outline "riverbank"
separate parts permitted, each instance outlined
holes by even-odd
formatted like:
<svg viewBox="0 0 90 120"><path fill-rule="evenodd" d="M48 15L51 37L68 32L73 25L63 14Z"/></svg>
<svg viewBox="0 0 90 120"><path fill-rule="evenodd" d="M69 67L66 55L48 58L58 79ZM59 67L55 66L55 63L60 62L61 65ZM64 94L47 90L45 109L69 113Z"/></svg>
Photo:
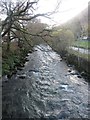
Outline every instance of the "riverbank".
<svg viewBox="0 0 90 120"><path fill-rule="evenodd" d="M90 66L89 68L90 64L90 53L89 55L87 54L83 54L79 52L72 49L67 50L69 51L64 51L63 49L63 51L56 49L58 48L53 48L53 50L57 52L59 55L60 53L61 59L62 57L63 61L64 59L68 66L69 65L74 66L76 70L79 70L77 71L81 74L82 78L83 76L87 82L90 82L89 80L90 78Z"/></svg>
<svg viewBox="0 0 90 120"><path fill-rule="evenodd" d="M9 51L8 50L8 54L4 43L4 46L3 44L2 51L2 76L8 75L6 76L9 78L14 74L16 74L17 70L23 69L20 67L23 67L25 62L27 61L26 57L28 53L31 53L33 51L32 48L28 47L24 47L20 48L16 45L18 44L13 42L11 45L11 47Z"/></svg>
<svg viewBox="0 0 90 120"><path fill-rule="evenodd" d="M74 65L75 68L80 72L81 76L85 78L86 81L90 82L89 80L90 78L90 62L88 56L89 58L88 54L85 58L85 56L80 54L80 55L76 53L75 55L75 51L74 53L72 49L71 51L67 52L65 53L67 54L62 55L62 57L66 62L68 64ZM83 58L83 56L84 56L84 57Z"/></svg>

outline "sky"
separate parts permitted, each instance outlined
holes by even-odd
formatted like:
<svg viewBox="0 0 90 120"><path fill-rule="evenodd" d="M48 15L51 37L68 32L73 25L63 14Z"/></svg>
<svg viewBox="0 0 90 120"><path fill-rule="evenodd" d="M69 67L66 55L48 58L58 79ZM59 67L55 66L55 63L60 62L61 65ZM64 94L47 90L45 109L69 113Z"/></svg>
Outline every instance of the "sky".
<svg viewBox="0 0 90 120"><path fill-rule="evenodd" d="M88 3L90 0L61 0L61 1L61 2L58 9L58 13L55 14L51 16L53 20L46 19L44 18L40 18L42 22L46 23L54 25L52 24L61 24L66 22L71 19L77 15L83 10L87 7L88 7ZM43 12L47 11L45 12L52 11L53 11L57 5L57 1L60 1L60 0L44 0L40 0L39 5L39 7L38 11L43 13Z"/></svg>
<svg viewBox="0 0 90 120"><path fill-rule="evenodd" d="M40 20L41 18L41 22L46 23L50 25L58 24L56 25L58 25L66 22L71 19L77 15L83 10L87 7L88 7L88 3L90 0L39 0L38 9L37 8L36 13L40 13L53 12L51 11L55 10L56 7L58 2L60 2L59 9L58 7L58 11L57 13L52 15L51 18L52 18L51 20L44 17L39 17ZM14 1L16 0L11 0ZM30 0L32 1L34 0Z"/></svg>

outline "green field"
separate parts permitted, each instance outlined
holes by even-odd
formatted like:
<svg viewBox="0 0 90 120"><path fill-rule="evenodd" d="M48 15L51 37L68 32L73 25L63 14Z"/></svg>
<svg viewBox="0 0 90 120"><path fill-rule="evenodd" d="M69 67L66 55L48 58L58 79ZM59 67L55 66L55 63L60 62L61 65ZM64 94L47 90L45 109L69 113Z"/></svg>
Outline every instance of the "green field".
<svg viewBox="0 0 90 120"><path fill-rule="evenodd" d="M79 40L81 41L75 41L73 44L73 46L79 47L83 48L90 49L90 41L85 41L81 40L83 41Z"/></svg>

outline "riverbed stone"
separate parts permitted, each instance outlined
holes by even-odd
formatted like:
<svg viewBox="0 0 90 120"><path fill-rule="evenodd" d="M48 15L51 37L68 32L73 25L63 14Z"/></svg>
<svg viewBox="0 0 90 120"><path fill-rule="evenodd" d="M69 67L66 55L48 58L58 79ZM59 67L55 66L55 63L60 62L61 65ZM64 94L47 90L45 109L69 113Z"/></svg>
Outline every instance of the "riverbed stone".
<svg viewBox="0 0 90 120"><path fill-rule="evenodd" d="M21 74L23 75L19 75L20 80L21 79L25 79L26 78L26 74Z"/></svg>

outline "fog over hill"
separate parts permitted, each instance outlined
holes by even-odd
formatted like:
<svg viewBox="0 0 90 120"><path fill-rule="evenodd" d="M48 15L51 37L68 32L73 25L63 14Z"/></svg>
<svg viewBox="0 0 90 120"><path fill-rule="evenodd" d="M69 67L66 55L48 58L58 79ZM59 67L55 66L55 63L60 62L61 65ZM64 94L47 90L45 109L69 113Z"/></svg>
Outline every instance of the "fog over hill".
<svg viewBox="0 0 90 120"><path fill-rule="evenodd" d="M87 8L82 11L76 16L70 20L66 23L64 24L70 23L74 23L79 22L83 25L87 25L88 23L88 8Z"/></svg>
<svg viewBox="0 0 90 120"><path fill-rule="evenodd" d="M64 26L66 28L71 29L71 30L74 34L75 35L75 39L78 38L80 38L82 36L88 36L88 11L89 11L88 7L82 11L76 16L61 26ZM90 5L89 4L89 6L90 6Z"/></svg>

